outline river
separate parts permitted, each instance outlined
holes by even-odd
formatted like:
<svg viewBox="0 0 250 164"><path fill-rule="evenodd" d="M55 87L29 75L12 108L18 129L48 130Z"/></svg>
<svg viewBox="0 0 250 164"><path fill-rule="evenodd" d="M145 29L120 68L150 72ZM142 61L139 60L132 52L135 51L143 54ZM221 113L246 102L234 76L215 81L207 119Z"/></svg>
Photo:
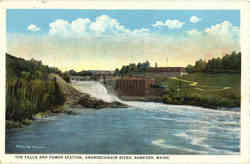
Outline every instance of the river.
<svg viewBox="0 0 250 164"><path fill-rule="evenodd" d="M42 119L34 122L29 126L23 128L10 130L6 135L6 153L65 153L90 154L94 153L103 154L207 154L216 155L239 154L240 150L240 112L235 112L219 111L197 107L189 106L169 105L158 103L149 102L121 101L115 96L109 93L101 83L88 81L89 82L73 82L74 87L83 92L89 93L93 96L104 100L108 102L114 101L120 101L130 106L129 108L122 108L114 109L106 108L101 110L85 109L73 109L78 115L59 114L55 116Z"/></svg>

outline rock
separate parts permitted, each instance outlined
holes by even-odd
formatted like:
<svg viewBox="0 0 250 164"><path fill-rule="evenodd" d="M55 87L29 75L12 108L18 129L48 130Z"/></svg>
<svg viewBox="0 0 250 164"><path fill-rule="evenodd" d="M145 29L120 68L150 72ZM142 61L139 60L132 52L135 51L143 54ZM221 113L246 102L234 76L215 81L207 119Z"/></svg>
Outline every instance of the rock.
<svg viewBox="0 0 250 164"><path fill-rule="evenodd" d="M42 113L38 112L40 113L35 113L37 114L33 115L32 119L37 120L42 119L40 118L44 118L43 117Z"/></svg>
<svg viewBox="0 0 250 164"><path fill-rule="evenodd" d="M59 106L59 107L52 109L51 112L56 113L63 113L64 111L64 106Z"/></svg>
<svg viewBox="0 0 250 164"><path fill-rule="evenodd" d="M41 112L37 113L34 115L32 117L33 120L38 120L44 118L46 118L53 113L49 112L51 111L46 111L48 112Z"/></svg>
<svg viewBox="0 0 250 164"><path fill-rule="evenodd" d="M99 100L88 96L85 96L80 98L79 103L80 104L85 107L90 108L98 109L105 108L121 108L128 107L128 106L123 104L119 102L111 102L113 103L104 102L103 100Z"/></svg>
<svg viewBox="0 0 250 164"><path fill-rule="evenodd" d="M26 119L21 122L25 125L30 125L32 122L32 120Z"/></svg>
<svg viewBox="0 0 250 164"><path fill-rule="evenodd" d="M70 109L68 109L63 112L70 115L77 115L78 113Z"/></svg>
<svg viewBox="0 0 250 164"><path fill-rule="evenodd" d="M21 122L17 121L10 120L6 120L6 129L18 128L22 128L23 126L23 124Z"/></svg>
<svg viewBox="0 0 250 164"><path fill-rule="evenodd" d="M116 101L117 102L113 102L112 104L112 108L127 108L129 106L126 105Z"/></svg>
<svg viewBox="0 0 250 164"><path fill-rule="evenodd" d="M79 108L77 109L81 108L85 107L80 104L75 104L77 105L71 105L71 108Z"/></svg>

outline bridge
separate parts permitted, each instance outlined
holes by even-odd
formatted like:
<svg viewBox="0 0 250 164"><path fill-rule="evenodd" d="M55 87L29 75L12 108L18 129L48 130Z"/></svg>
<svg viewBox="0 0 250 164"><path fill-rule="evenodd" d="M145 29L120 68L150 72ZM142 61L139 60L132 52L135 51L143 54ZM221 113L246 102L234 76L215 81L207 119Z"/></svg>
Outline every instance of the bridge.
<svg viewBox="0 0 250 164"><path fill-rule="evenodd" d="M71 74L70 76L70 80L77 81L84 81L93 80L102 81L111 80L113 77L113 71L104 71L95 70L91 71L84 71L77 73Z"/></svg>
<svg viewBox="0 0 250 164"><path fill-rule="evenodd" d="M91 79L91 76L87 76L75 75L70 75L70 80L73 81L86 81Z"/></svg>

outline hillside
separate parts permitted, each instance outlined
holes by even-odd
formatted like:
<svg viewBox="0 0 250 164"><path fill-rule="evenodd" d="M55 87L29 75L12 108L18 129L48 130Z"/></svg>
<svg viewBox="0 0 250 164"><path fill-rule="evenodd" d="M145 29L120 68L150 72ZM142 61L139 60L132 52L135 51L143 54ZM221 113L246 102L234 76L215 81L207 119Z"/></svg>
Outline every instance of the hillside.
<svg viewBox="0 0 250 164"><path fill-rule="evenodd" d="M162 84L169 86L168 90L164 96L163 99L164 102L170 104L196 105L201 106L213 108L228 107L240 107L240 73L217 73L213 74L205 73L192 73L183 77L173 78L167 78L161 80Z"/></svg>
<svg viewBox="0 0 250 164"><path fill-rule="evenodd" d="M33 59L29 61L6 54L6 110L6 127L18 127L23 125L21 124L29 124L34 115L38 113L50 111L59 107L63 105L65 101L65 97L59 89L57 83L53 80L48 78L49 73L53 72L58 74L59 70L58 69L50 67L43 65L41 61L37 61ZM11 122L15 122L12 125Z"/></svg>
<svg viewBox="0 0 250 164"><path fill-rule="evenodd" d="M34 118L40 118L45 115L53 113L57 113L61 112L72 113L68 108L78 106L89 108L99 109L107 107L113 108L114 107L127 107L122 104L117 102L109 103L94 98L89 96L88 94L82 93L78 91L63 79L62 74L57 68L49 67L42 64L41 61L37 61L33 59L29 61L6 54L6 70L7 74L6 83L6 127L9 128L21 127L25 124L30 124Z"/></svg>

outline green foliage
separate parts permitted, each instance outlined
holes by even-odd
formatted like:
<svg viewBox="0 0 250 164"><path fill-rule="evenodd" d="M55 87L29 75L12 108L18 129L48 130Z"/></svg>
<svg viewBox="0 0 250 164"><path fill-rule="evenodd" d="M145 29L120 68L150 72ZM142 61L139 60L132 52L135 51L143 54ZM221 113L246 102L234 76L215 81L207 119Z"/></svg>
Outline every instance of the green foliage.
<svg viewBox="0 0 250 164"><path fill-rule="evenodd" d="M186 72L189 73L193 73L195 70L194 66L193 66L189 64L186 68Z"/></svg>
<svg viewBox="0 0 250 164"><path fill-rule="evenodd" d="M237 73L241 72L241 52L237 53L235 52L230 53L232 54L226 54L224 57L220 58L213 58L207 62L200 59L201 60L196 61L194 66L190 65L189 64L186 68L186 71L189 73L197 72L216 73Z"/></svg>
<svg viewBox="0 0 250 164"><path fill-rule="evenodd" d="M6 93L6 119L9 120L21 121L27 119L31 119L33 115L37 113L42 112L53 109L55 107L64 103L64 96L60 91L55 81L48 78L48 73L58 70L53 68L51 70L48 66L43 66L41 62L37 62L33 59L30 61L26 61L26 60L7 55L6 64L7 62L7 70Z"/></svg>
<svg viewBox="0 0 250 164"><path fill-rule="evenodd" d="M130 73L135 72L144 72L150 67L150 63L151 62L147 61L143 63L141 63L139 62L138 64L132 63L131 64L122 66L122 67L119 71L118 67L115 71L115 75L119 75L123 76Z"/></svg>
<svg viewBox="0 0 250 164"><path fill-rule="evenodd" d="M196 72L204 72L206 68L207 64L206 62L200 59L201 60L199 60L195 62L195 66L194 67Z"/></svg>
<svg viewBox="0 0 250 164"><path fill-rule="evenodd" d="M200 73L194 73L178 78L185 81L181 81L177 79L173 79L169 78L161 79L161 83L164 85L168 85L168 88L162 97L162 100L164 103L171 104L194 105L207 107L211 108L226 107L236 107L240 106L240 74L221 73L217 74ZM194 86L190 85L193 82L197 82L197 85Z"/></svg>
<svg viewBox="0 0 250 164"><path fill-rule="evenodd" d="M116 68L114 74L115 76L119 76L120 72L118 68Z"/></svg>
<svg viewBox="0 0 250 164"><path fill-rule="evenodd" d="M50 67L46 65L42 65L42 62L34 59L28 60L24 60L24 59L12 56L10 54L6 54L6 61L7 77L17 77L17 78L21 77L26 76L25 78L30 79L42 78L46 78L49 72L50 73L60 73L62 72L58 69L54 67ZM39 77L42 76L44 77Z"/></svg>

